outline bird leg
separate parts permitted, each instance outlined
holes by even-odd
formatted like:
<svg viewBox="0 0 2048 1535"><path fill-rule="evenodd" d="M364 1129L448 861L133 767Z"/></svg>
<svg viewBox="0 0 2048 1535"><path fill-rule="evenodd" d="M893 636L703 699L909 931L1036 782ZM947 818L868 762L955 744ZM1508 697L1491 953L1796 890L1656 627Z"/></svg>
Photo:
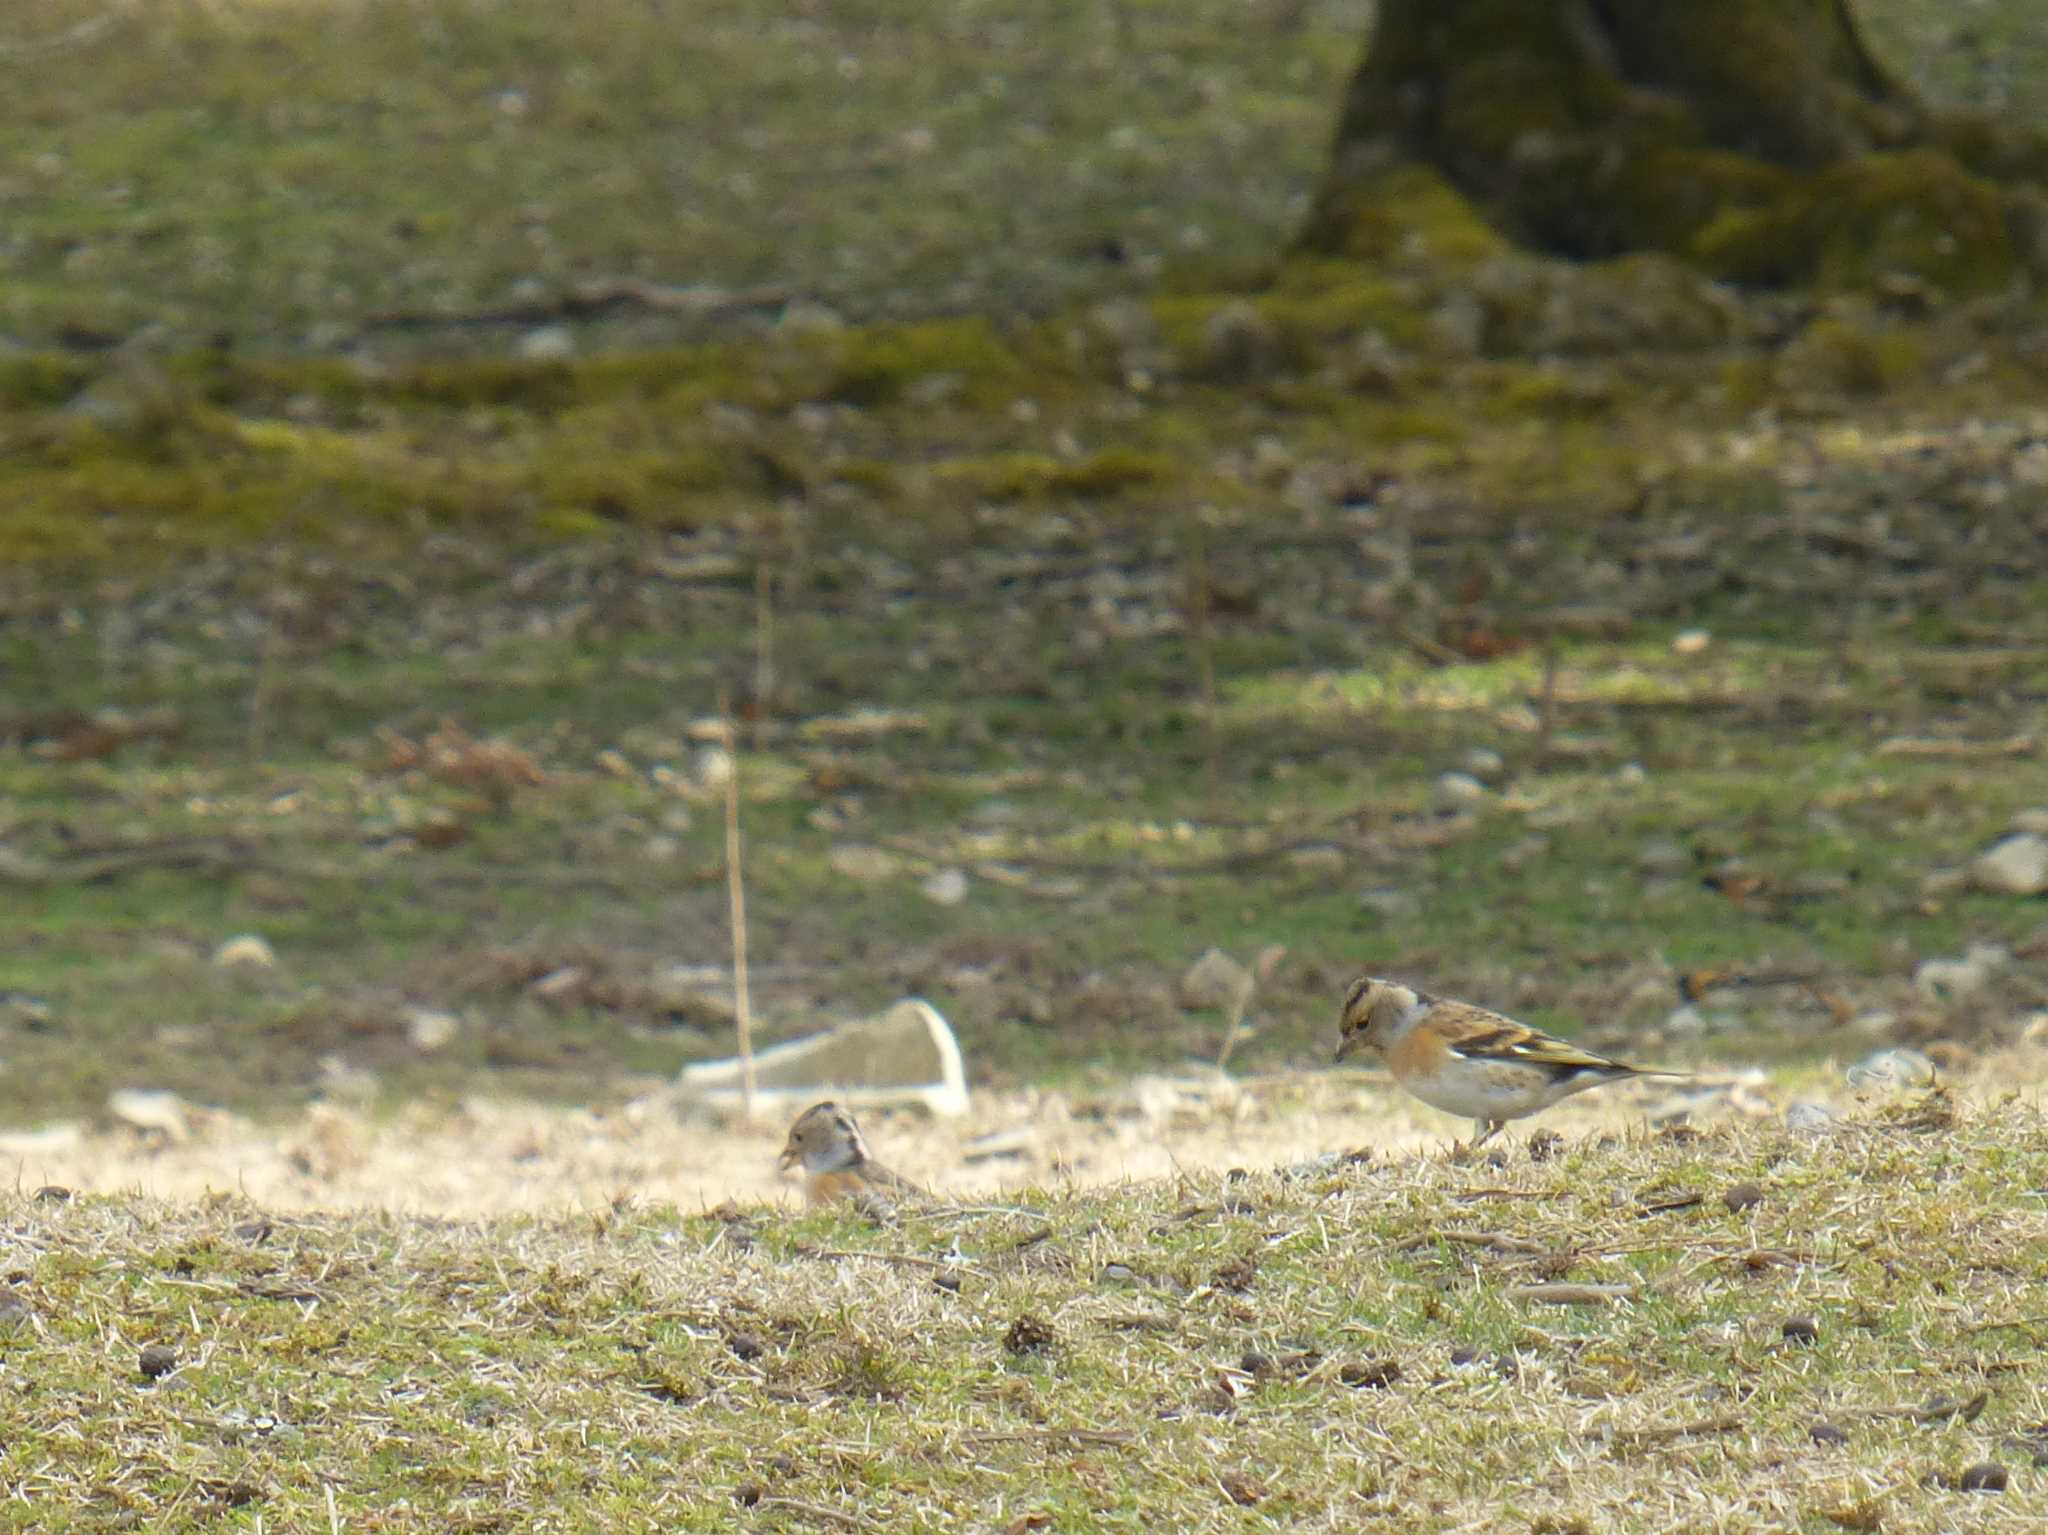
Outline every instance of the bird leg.
<svg viewBox="0 0 2048 1535"><path fill-rule="evenodd" d="M1481 1133L1467 1145L1466 1150L1475 1151L1503 1129L1507 1121L1496 1119L1478 1120Z"/></svg>

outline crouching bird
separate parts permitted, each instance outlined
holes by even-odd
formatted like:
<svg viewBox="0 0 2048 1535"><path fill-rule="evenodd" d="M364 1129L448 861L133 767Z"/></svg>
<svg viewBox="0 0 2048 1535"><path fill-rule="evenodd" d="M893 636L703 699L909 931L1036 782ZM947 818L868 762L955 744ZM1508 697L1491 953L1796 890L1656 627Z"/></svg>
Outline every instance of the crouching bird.
<svg viewBox="0 0 2048 1535"><path fill-rule="evenodd" d="M1364 1050L1377 1051L1400 1086L1428 1105L1477 1121L1480 1132L1470 1146L1481 1146L1512 1120L1532 1115L1573 1094L1606 1083L1638 1077L1685 1077L1689 1073L1620 1062L1589 1052L1535 1028L1470 1003L1440 999L1398 983L1367 975L1356 979L1347 991L1340 1017L1341 1042L1335 1058L1339 1063Z"/></svg>
<svg viewBox="0 0 2048 1535"><path fill-rule="evenodd" d="M826 1100L809 1107L794 1121L777 1165L782 1172L801 1166L808 1201L814 1205L842 1198L888 1205L905 1198L927 1198L925 1191L874 1160L852 1115L838 1103Z"/></svg>

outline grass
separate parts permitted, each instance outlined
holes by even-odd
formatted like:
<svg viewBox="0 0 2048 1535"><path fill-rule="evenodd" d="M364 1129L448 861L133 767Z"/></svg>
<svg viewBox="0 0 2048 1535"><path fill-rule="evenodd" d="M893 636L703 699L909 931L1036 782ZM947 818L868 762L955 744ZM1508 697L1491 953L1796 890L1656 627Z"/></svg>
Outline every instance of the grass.
<svg viewBox="0 0 2048 1535"><path fill-rule="evenodd" d="M686 1212L622 1202L580 1216L478 1225L363 1215L274 1220L231 1199L178 1208L127 1200L17 1198L5 1349L23 1379L3 1403L12 1528L86 1527L111 1518L209 1528L594 1529L622 1521L681 1529L1354 1529L1857 1529L2018 1528L2037 1503L2046 1401L2035 1373L2044 1145L2036 1112L2012 1105L1959 1112L1939 1095L1815 1135L1752 1127L1593 1139L1471 1166L1428 1160L1342 1162L1138 1187L1024 1193L1015 1211L909 1206L887 1227L844 1213ZM1966 1471L2002 1467L2004 1493L1958 1490ZM168 1349L175 1371L152 1380L138 1368L144 1348Z"/></svg>
<svg viewBox="0 0 2048 1535"><path fill-rule="evenodd" d="M701 753L723 700L740 711L756 999L769 1039L918 992L957 1024L977 1088L1106 1085L1219 1052L1225 1019L1180 1003L1177 978L1209 946L1265 961L1234 1071L1320 1065L1341 983L1366 963L1644 1057L1769 1063L1803 1087L1881 1045L1995 1060L2044 1000L2042 903L1974 891L1951 872L2048 795L2048 472L2037 300L1930 311L1715 292L1652 261L1585 270L1505 255L1438 190L1431 237L1374 268L1277 267L1367 18L1358 3L700 5L522 0L116 6L64 0L0 39L0 1021L0 1123L95 1120L118 1088L159 1088L275 1122L320 1098L366 1105L401 1137L480 1096L612 1106L727 1048L722 812ZM17 1191L0 1302L5 1528L686 1529L1948 1529L2032 1518L2048 1413L2036 1374L2045 1142L2035 1108L1931 1097L1805 1134L1780 1122L1517 1143L1485 1162L1350 1159L864 1217L636 1204L483 1222ZM1867 4L1877 43L1943 95L2029 109L2032 8ZM604 310L550 332L548 302L614 278L769 290L711 312ZM323 1106L271 1160L310 1199L362 1165L363 1121ZM1973 997L1923 996L1914 966L1989 941L2011 960ZM1718 966L1802 983L1730 987L1674 1014L1676 972ZM507 1124L490 1144L516 1167L547 1138ZM273 965L216 963L239 934L261 936ZM431 316L525 305L514 319L443 325ZM957 906L924 893L943 870L969 876ZM608 1166L567 1127L573 1176ZM1990 1460L2007 1492L1960 1490Z"/></svg>

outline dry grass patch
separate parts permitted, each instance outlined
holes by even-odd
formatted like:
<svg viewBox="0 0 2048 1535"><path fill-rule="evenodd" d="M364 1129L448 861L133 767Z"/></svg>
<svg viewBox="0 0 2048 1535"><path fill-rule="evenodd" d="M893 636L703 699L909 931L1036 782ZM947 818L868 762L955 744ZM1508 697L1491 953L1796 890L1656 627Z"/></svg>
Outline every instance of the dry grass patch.
<svg viewBox="0 0 2048 1535"><path fill-rule="evenodd" d="M234 1198L192 1204L18 1196L8 1214L7 1391L0 1396L15 1528L104 1519L231 1528L565 1528L996 1530L1479 1529L2020 1528L2036 1501L2048 1400L2038 1363L2048 1139L2034 1110L1930 1104L1846 1121L1824 1136L1756 1126L1581 1138L1466 1166L1439 1156L1341 1162L906 1210L895 1224L731 1206L700 1216L624 1200L588 1216L467 1223L366 1215L270 1216Z"/></svg>

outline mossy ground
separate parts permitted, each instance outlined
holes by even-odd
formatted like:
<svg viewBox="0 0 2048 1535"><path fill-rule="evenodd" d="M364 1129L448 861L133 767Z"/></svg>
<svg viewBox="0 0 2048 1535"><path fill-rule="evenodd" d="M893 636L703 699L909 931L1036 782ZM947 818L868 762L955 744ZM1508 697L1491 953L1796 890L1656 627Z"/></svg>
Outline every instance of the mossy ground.
<svg viewBox="0 0 2048 1535"><path fill-rule="evenodd" d="M726 958L723 825L705 729L724 698L739 713L756 1001L768 1039L919 991L957 1022L977 1086L1097 1079L1219 1054L1226 1020L1179 1004L1175 979L1209 945L1268 960L1234 1071L1319 1066L1339 985L1369 963L1620 1048L1820 1074L1882 1043L2006 1044L2040 1001L2041 902L1974 893L1945 874L2048 793L2048 394L2031 306L1738 300L1654 259L1587 271L1513 257L1454 208L1371 270L1276 265L1365 20L1353 5L703 8L603 5L100 6L36 7L38 34L105 19L104 40L0 59L1 333L0 540L0 1121L91 1118L124 1086L276 1117L316 1096L455 1120L468 1094L609 1105L730 1042L716 999L660 972ZM474 1223L15 1194L0 1299L0 1525L26 1529L994 1529L2019 1527L2038 1510L2041 1124L2028 1107L1932 1101L1807 1137L1771 1124L1570 1143L1471 1166L1407 1159L1015 1196L1016 1209L907 1208L899 1222L614 1204L577 1217ZM525 325L408 329L379 312L503 305L617 275L779 287L840 313L579 323L570 359L508 358ZM1976 940L2013 945L2015 963L1972 999L1921 995L1912 967ZM1717 993L1696 1033L1669 1026L1675 971L1718 963L1809 983ZM1529 1282L1624 1286L1564 1309L1514 1291ZM1951 13L1901 6L1874 20L1959 40ZM217 947L260 933L276 965L221 968ZM2012 1478L2002 1496L1957 1490L1988 1459ZM1988 37L2032 17L2018 4L1972 10ZM1446 798L1439 775L1475 766L1492 785ZM967 874L958 905L924 893L937 870ZM1908 30L1917 66L1970 69Z"/></svg>

